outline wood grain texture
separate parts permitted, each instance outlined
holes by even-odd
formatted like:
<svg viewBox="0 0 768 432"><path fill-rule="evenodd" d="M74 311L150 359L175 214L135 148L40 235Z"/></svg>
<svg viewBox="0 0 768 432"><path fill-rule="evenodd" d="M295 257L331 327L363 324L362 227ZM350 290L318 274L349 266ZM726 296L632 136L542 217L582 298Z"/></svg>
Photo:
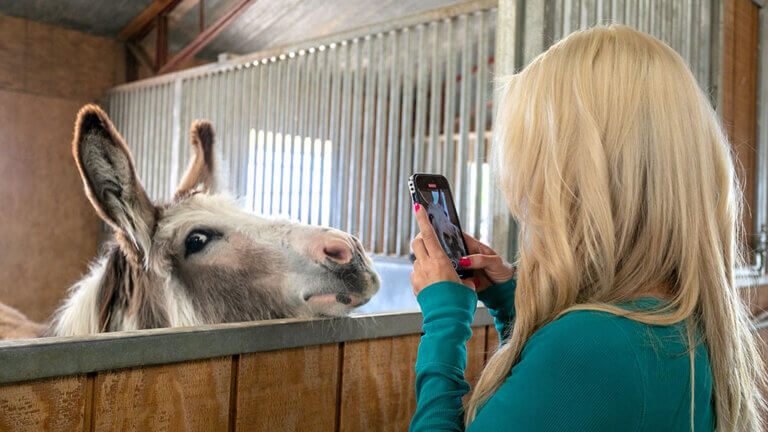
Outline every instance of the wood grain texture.
<svg viewBox="0 0 768 432"><path fill-rule="evenodd" d="M243 355L239 361L237 385L236 431L334 431L335 427L339 386L339 363L340 349L339 344L334 344Z"/></svg>
<svg viewBox="0 0 768 432"><path fill-rule="evenodd" d="M723 12L723 61L722 118L725 129L737 158L737 172L742 186L745 199L745 210L743 220L746 234L754 234L752 216L749 208L754 207L757 88L759 9L751 0L725 0Z"/></svg>
<svg viewBox="0 0 768 432"><path fill-rule="evenodd" d="M98 220L83 193L83 187L71 155L71 144L75 115L83 103L97 101L107 89L124 81L124 57L122 45L110 39L12 17L0 15L0 143L2 147L0 161L0 251L0 301L18 309L32 320L45 321L60 302L67 288L86 271L97 250L98 240Z"/></svg>
<svg viewBox="0 0 768 432"><path fill-rule="evenodd" d="M472 336L466 345L467 353L467 367L465 371L465 379L473 389L485 364L486 328L487 327L477 327L472 329ZM468 402L471 392L463 397L465 405Z"/></svg>
<svg viewBox="0 0 768 432"><path fill-rule="evenodd" d="M96 376L94 385L93 430L97 432L116 431L211 432L228 430L231 371L231 357L101 373Z"/></svg>
<svg viewBox="0 0 768 432"><path fill-rule="evenodd" d="M63 298L68 287L80 278L97 252L99 230L98 219L83 192L83 185L71 155L71 143L75 116L81 104L77 102L0 90L0 142L3 146L0 161L0 258L0 301L19 310L32 320L41 321L47 319Z"/></svg>
<svg viewBox="0 0 768 432"><path fill-rule="evenodd" d="M416 407L415 394L415 364L420 335L409 335L397 337L351 342L345 343L343 355L342 390L340 416L340 431L406 431Z"/></svg>
<svg viewBox="0 0 768 432"><path fill-rule="evenodd" d="M0 432L37 432L41 431L58 432L82 431L84 426L85 399L87 378L83 376L68 377L43 380L25 383L13 384L0 387Z"/></svg>
<svg viewBox="0 0 768 432"><path fill-rule="evenodd" d="M485 362L487 363L488 359L495 353L498 348L500 340L499 339L499 334L494 326L486 326L486 342L485 349L486 355Z"/></svg>

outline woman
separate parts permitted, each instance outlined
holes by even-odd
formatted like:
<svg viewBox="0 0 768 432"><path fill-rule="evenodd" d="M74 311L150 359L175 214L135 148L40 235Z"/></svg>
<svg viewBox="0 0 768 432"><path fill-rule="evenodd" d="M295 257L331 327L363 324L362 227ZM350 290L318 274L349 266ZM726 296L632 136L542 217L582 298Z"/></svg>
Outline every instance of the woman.
<svg viewBox="0 0 768 432"><path fill-rule="evenodd" d="M729 147L708 100L681 59L672 49L651 36L619 25L576 32L555 45L510 79L498 116L494 154L499 185L519 226L517 273L488 247L467 236L470 255L461 264L476 271L477 280L462 283L437 242L423 208L414 207L421 232L411 243L416 257L411 282L425 318L416 367L417 410L411 424L411 430L464 430L479 431L624 431L756 431L759 427L761 365L749 321L734 284L734 270L738 262L740 199ZM463 378L469 327L478 298L491 310L503 344L485 367L465 410L461 398L470 388Z"/></svg>

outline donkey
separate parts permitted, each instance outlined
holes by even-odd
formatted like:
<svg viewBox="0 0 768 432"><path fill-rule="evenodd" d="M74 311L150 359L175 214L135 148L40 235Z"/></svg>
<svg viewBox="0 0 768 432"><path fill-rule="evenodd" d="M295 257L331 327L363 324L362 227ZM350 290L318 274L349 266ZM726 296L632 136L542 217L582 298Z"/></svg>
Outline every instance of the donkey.
<svg viewBox="0 0 768 432"><path fill-rule="evenodd" d="M69 289L68 296L49 322L44 335L78 335L102 332L310 316L342 316L368 301L379 289L379 278L358 240L338 230L258 217L240 209L231 197L216 193L214 135L211 123L196 121L190 131L192 158L172 201L168 203L154 203L149 199L136 174L130 151L106 114L96 105L85 105L78 114L74 132L73 153L88 198L98 214L113 230L114 238L86 276Z"/></svg>

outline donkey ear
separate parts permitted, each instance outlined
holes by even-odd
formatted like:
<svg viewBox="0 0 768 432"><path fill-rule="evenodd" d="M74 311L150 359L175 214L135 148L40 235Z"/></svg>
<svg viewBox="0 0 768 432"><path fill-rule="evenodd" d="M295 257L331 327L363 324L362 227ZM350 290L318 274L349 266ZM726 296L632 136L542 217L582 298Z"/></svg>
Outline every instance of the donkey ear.
<svg viewBox="0 0 768 432"><path fill-rule="evenodd" d="M214 156L213 146L214 144L214 133L213 128L210 122L203 120L194 122L190 131L190 142L193 152L189 166L181 181L175 194L175 198L188 194L195 190L201 190L207 192L215 191Z"/></svg>
<svg viewBox="0 0 768 432"><path fill-rule="evenodd" d="M157 216L157 211L139 182L134 169L131 153L107 116L97 105L86 105L79 112L76 120L73 145L73 155L84 183L86 195L101 218L115 229L118 241L127 255L141 262L148 252Z"/></svg>

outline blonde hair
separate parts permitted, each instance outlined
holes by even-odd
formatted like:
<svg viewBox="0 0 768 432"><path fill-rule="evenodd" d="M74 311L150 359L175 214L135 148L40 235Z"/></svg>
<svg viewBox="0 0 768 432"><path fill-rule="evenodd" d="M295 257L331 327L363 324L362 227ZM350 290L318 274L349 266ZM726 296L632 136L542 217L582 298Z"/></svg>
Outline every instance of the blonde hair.
<svg viewBox="0 0 768 432"><path fill-rule="evenodd" d="M707 346L710 360L718 431L753 431L759 429L759 408L762 402L758 388L763 372L750 322L734 281L734 269L739 261L740 192L735 177L730 147L705 94L701 91L682 59L663 42L626 26L611 25L573 33L534 60L529 66L509 79L496 124L494 150L497 178L513 216L519 221L518 287L515 301L516 317L511 334L485 367L467 408L467 421L474 419L478 409L503 383L532 334L568 311L588 309L611 312L652 326L686 322L691 361L694 354L693 332L697 328ZM628 313L614 304L636 298L659 286L669 287L670 305L661 311ZM693 394L691 398L691 425L693 429Z"/></svg>

